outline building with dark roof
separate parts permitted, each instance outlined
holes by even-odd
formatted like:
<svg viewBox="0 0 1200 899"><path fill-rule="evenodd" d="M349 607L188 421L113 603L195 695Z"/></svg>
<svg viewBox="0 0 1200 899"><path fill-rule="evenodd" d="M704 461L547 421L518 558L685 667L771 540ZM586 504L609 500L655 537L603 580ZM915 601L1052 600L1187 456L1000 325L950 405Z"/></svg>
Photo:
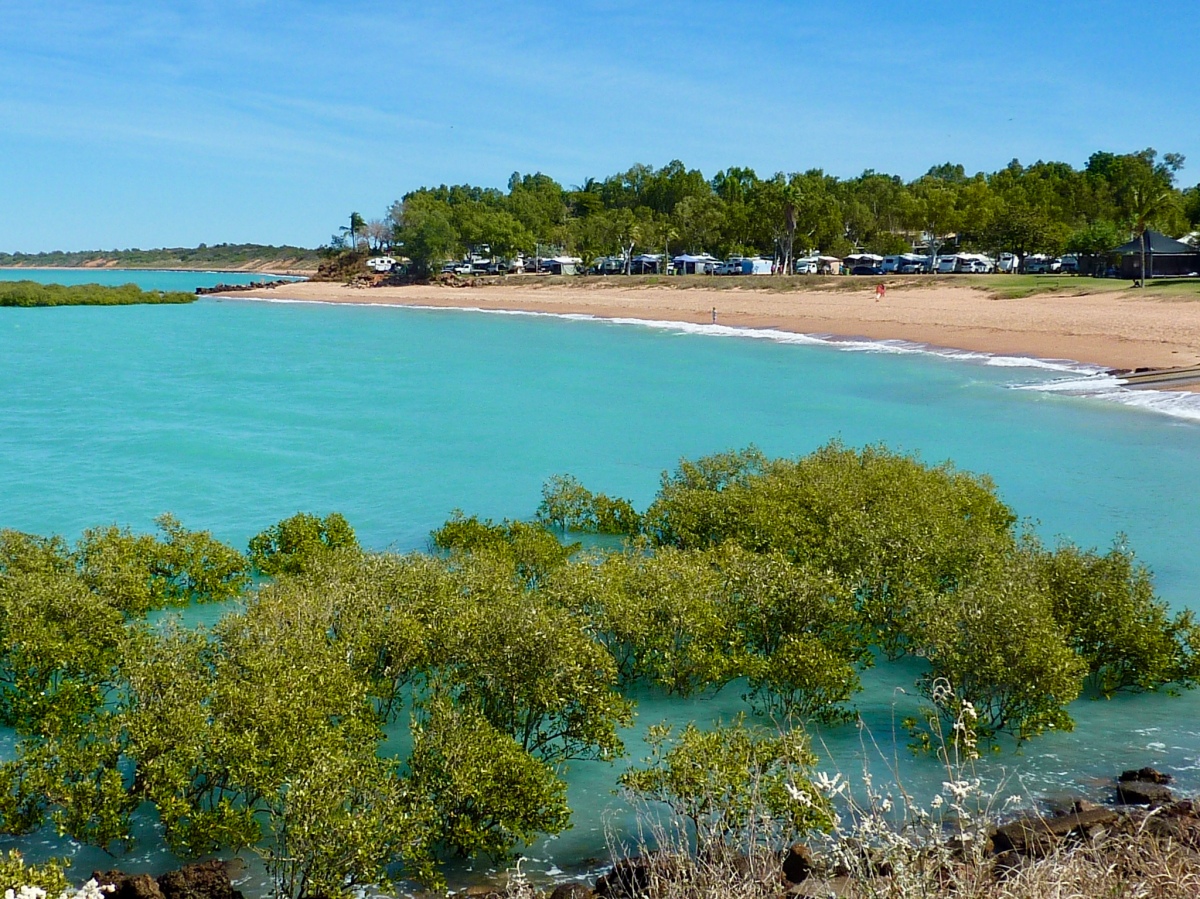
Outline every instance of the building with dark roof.
<svg viewBox="0 0 1200 899"><path fill-rule="evenodd" d="M1200 276L1200 248L1172 239L1159 232L1147 229L1144 233L1111 251L1111 256L1119 256L1118 271L1120 277L1135 280L1142 280L1142 259L1144 254L1147 278L1164 277Z"/></svg>

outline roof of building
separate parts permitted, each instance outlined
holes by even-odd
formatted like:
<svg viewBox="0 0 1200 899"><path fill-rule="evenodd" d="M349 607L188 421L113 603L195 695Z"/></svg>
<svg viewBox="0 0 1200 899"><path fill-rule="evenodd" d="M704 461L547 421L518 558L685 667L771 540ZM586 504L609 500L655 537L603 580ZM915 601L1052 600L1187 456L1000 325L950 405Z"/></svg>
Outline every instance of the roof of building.
<svg viewBox="0 0 1200 899"><path fill-rule="evenodd" d="M1125 255L1139 254L1143 251L1142 237L1145 239L1144 251L1158 255L1190 255L1199 252L1197 248L1185 243L1170 238L1159 232L1147 229L1141 237L1136 237L1132 240L1112 250L1112 254Z"/></svg>

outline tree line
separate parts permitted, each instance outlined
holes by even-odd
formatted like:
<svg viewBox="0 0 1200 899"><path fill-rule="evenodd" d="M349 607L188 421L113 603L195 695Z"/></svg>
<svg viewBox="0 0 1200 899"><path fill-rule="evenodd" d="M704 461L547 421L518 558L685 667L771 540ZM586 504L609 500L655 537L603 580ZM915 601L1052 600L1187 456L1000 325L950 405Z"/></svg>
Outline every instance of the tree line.
<svg viewBox="0 0 1200 899"><path fill-rule="evenodd" d="M315 269L323 257L318 250L285 245L234 244L222 243L210 245L202 243L194 248L125 249L68 251L59 250L35 253L0 253L0 266L51 267L113 266L123 268L176 268L187 269L236 268L251 266L282 268Z"/></svg>
<svg viewBox="0 0 1200 899"><path fill-rule="evenodd" d="M810 249L842 258L855 250L885 255L912 251L914 240L935 246L952 239L960 250L1019 254L1103 253L1150 226L1177 236L1200 224L1200 186L1182 189L1176 183L1185 161L1182 155L1148 149L1133 153L1095 152L1080 170L1065 162L1012 163L996 172L968 174L962 165L943 163L912 181L870 170L855 178L840 179L819 169L761 177L751 168L731 167L708 177L676 160L660 168L638 164L621 173L567 188L544 174L512 174L506 190L468 185L420 187L392 204L383 218L368 221L356 212L331 240L332 250L360 245L404 254L421 272L475 248L502 257L568 252L586 259L643 252L763 255L786 263Z"/></svg>
<svg viewBox="0 0 1200 899"><path fill-rule="evenodd" d="M745 840L752 797L768 802L779 843L831 821L809 778L814 764L803 723L851 720L861 673L879 657L924 659L918 686L935 716L958 713L936 694L946 686L977 711L980 737L1025 739L1073 724L1067 706L1080 695L1193 687L1200 673L1200 631L1188 612L1171 615L1122 538L1106 551L1043 544L1024 528L987 478L876 447L852 449L833 442L805 458L771 460L753 448L680 463L644 511L562 475L547 481L535 520L492 522L457 513L433 533L431 551L402 554L364 550L344 517L298 514L261 532L244 553L166 516L156 536L110 527L89 529L76 541L0 531L0 722L18 733L15 756L0 765L0 831L20 836L51 822L70 838L117 851L131 844L133 812L150 802L170 848L184 856L256 847L284 896L335 896L400 876L438 886L443 859L481 854L502 858L538 834L556 834L571 824L563 771L572 761L619 759L639 690L681 697L739 688L751 713L771 728L737 722L713 729L653 730L653 757L619 778L626 791L663 802L690 821L696 842ZM169 610L214 601L231 605L216 625L186 628ZM581 532L622 534L621 548L587 550L562 538ZM917 746L929 732L912 721Z"/></svg>

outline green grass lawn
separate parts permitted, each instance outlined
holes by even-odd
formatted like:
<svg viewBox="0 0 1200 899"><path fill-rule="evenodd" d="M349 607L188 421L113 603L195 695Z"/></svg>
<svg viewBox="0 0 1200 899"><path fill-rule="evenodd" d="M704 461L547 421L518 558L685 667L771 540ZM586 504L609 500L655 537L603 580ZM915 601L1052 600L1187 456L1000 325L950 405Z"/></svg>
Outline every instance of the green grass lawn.
<svg viewBox="0 0 1200 899"><path fill-rule="evenodd" d="M1049 293L1071 296L1134 290L1131 281L1123 279L1086 277L1067 275L1014 274L1010 275L979 275L941 276L949 283L964 283L981 288L998 297L1014 299ZM1146 296L1167 299L1187 299L1200 298L1200 279L1163 279L1152 279L1146 290Z"/></svg>
<svg viewBox="0 0 1200 899"><path fill-rule="evenodd" d="M806 275L780 276L723 276L701 275L673 276L658 275L564 276L538 275L496 276L474 279L483 284L541 288L570 287L631 289L648 288L696 289L780 293L807 291L830 292L853 292L872 291L881 280L892 290L939 287L968 287L981 289L995 297L1015 299L1044 294L1070 296L1127 291L1133 289L1129 280L1065 275L1001 274L981 275L945 274L941 275L834 276ZM1200 299L1200 279L1164 279L1152 279L1146 295L1168 299Z"/></svg>

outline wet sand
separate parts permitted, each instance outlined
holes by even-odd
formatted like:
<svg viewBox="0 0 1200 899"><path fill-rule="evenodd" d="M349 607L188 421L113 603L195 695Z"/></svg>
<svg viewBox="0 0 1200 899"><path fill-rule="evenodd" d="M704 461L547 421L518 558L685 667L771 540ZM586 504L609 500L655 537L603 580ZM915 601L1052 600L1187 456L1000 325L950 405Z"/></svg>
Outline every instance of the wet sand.
<svg viewBox="0 0 1200 899"><path fill-rule="evenodd" d="M596 317L710 323L715 306L718 324L848 338L897 339L942 347L998 354L1072 360L1116 369L1163 368L1200 364L1200 302L1145 297L1133 291L1113 291L1076 296L1045 294L1019 299L998 298L979 288L953 285L891 288L880 302L872 289L777 292L757 290L540 284L514 278L502 284L459 288L436 285L358 288L331 282L305 282L272 289L229 293L229 299L289 299L319 302L427 306L592 315Z"/></svg>

